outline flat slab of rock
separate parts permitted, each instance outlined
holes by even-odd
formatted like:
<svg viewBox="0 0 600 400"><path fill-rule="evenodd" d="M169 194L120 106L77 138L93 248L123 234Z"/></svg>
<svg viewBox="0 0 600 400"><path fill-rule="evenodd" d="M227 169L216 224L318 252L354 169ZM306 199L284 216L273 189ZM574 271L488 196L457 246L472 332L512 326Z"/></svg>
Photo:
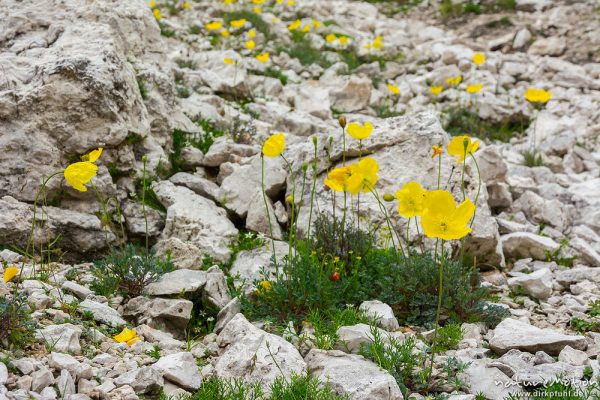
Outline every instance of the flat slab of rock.
<svg viewBox="0 0 600 400"><path fill-rule="evenodd" d="M260 382L265 389L278 378L282 375L288 380L292 374L302 374L306 369L306 364L296 348L281 337L266 332L254 326L241 314L236 314L223 329L217 339L217 343L221 350L221 354L215 365L216 376L227 379L240 378L249 382Z"/></svg>
<svg viewBox="0 0 600 400"><path fill-rule="evenodd" d="M80 303L80 309L83 311L90 311L96 321L109 325L116 326L126 325L126 321L122 318L118 311L105 304L100 303L92 300L87 299Z"/></svg>
<svg viewBox="0 0 600 400"><path fill-rule="evenodd" d="M180 269L165 274L157 281L150 284L146 287L146 294L153 296L166 296L177 295L185 293L191 293L196 292L202 288L207 282L207 275L205 271L185 269Z"/></svg>
<svg viewBox="0 0 600 400"><path fill-rule="evenodd" d="M527 232L515 232L500 237L505 257L511 257L520 259L525 258L531 258L539 260L545 260L547 252L551 252L557 250L561 246L552 239L548 237L542 236Z"/></svg>
<svg viewBox="0 0 600 400"><path fill-rule="evenodd" d="M528 274L526 274L508 279L508 284L511 289L520 288L524 290L529 295L540 300L546 300L552 293L553 284L552 279L552 273L549 268L543 268Z"/></svg>
<svg viewBox="0 0 600 400"><path fill-rule="evenodd" d="M378 300L373 300L371 301L365 301L360 304L359 310L364 312L368 316L377 319L377 325L382 328L386 330L391 332L395 331L399 329L399 324L394 314L392 309L389 305L382 302Z"/></svg>
<svg viewBox="0 0 600 400"><path fill-rule="evenodd" d="M71 324L63 324L59 325L49 325L37 331L35 336L39 340L49 345L53 345L54 351L65 353L70 353L78 355L81 354L80 336L82 332L81 327Z"/></svg>
<svg viewBox="0 0 600 400"><path fill-rule="evenodd" d="M152 367L157 370L168 380L177 384L185 389L194 390L199 389L202 383L202 379L194 356L188 352L182 352L178 353L172 354L160 358Z"/></svg>
<svg viewBox="0 0 600 400"><path fill-rule="evenodd" d="M361 345L373 342L372 329L377 329L381 338L387 342L389 333L379 328L370 326L366 324L356 324L356 325L340 327L337 331L338 340L335 344L335 349L351 353L357 353L361 350Z"/></svg>
<svg viewBox="0 0 600 400"><path fill-rule="evenodd" d="M492 339L489 342L490 348L495 352L499 354L503 354L511 349L517 349L533 353L539 351L543 351L551 355L558 355L566 345L578 350L585 350L587 346L586 337L568 335L549 329L541 329L516 319L508 318L503 321L495 328Z"/></svg>
<svg viewBox="0 0 600 400"><path fill-rule="evenodd" d="M464 373L459 374L459 378L464 381L470 393L483 393L486 399L505 399L510 395L523 395L524 393L514 380L510 378L497 368L491 367L487 365L486 360L473 360Z"/></svg>
<svg viewBox="0 0 600 400"><path fill-rule="evenodd" d="M346 395L352 400L371 400L375 399L396 400L402 400L403 396L398 385L392 375L364 357L345 353L337 350L328 351L316 349L312 349L307 355L305 360L312 375L318 377L321 381L329 383L334 391L339 395Z"/></svg>

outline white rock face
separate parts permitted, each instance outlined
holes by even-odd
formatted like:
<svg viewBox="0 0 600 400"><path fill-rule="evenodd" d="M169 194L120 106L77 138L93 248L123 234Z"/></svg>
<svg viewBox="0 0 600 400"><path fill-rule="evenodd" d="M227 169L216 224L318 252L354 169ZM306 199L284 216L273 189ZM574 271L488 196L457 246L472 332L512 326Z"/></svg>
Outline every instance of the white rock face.
<svg viewBox="0 0 600 400"><path fill-rule="evenodd" d="M369 400L373 399L402 400L403 396L395 380L391 375L363 357L349 354L336 350L326 351L313 348L307 355L305 360L311 373L323 381L329 383L334 391L340 395L346 395L352 400Z"/></svg>
<svg viewBox="0 0 600 400"><path fill-rule="evenodd" d="M201 268L204 255L202 251L192 243L185 242L175 237L171 237L165 239L159 240L154 247L156 251L156 255L165 258L169 255L171 256L171 260L177 268L186 269L199 269Z"/></svg>
<svg viewBox="0 0 600 400"><path fill-rule="evenodd" d="M142 324L146 323L154 328L165 330L176 336L183 336L183 333L191 317L193 305L191 301L183 299L150 298L139 296L130 300L126 305L123 311L124 316L136 317L138 323Z"/></svg>
<svg viewBox="0 0 600 400"><path fill-rule="evenodd" d="M380 336L384 341L388 340L389 333L379 328L369 326L369 325L363 323L350 326L342 326L337 330L338 340L335 344L335 349L351 353L358 353L360 350L362 345L373 342L373 336L371 332L372 329L377 329Z"/></svg>
<svg viewBox="0 0 600 400"><path fill-rule="evenodd" d="M237 279L237 284L244 283L242 288L246 294L252 293L254 289L254 281L261 279L261 270L264 268L270 278L275 277L275 267L271 267L271 258L273 254L272 245L268 239L264 246L260 248L246 251L241 251L237 256L229 272L231 276L240 276ZM288 256L289 248L287 243L280 241L275 241L275 252L277 261L281 262L284 256Z"/></svg>
<svg viewBox="0 0 600 400"><path fill-rule="evenodd" d="M162 357L151 367L161 372L162 376L186 389L193 390L198 390L202 383L202 379L194 356L188 352L181 352Z"/></svg>
<svg viewBox="0 0 600 400"><path fill-rule="evenodd" d="M60 325L50 325L43 328L36 332L36 338L41 341L53 347L55 351L59 352L77 354L81 354L80 336L82 332L81 327L71 324L62 324Z"/></svg>
<svg viewBox="0 0 600 400"><path fill-rule="evenodd" d="M546 300L552 293L553 284L552 277L552 272L547 268L543 268L529 274L524 274L521 276L514 277L509 279L508 284L511 289L521 288L529 295L537 299Z"/></svg>
<svg viewBox="0 0 600 400"><path fill-rule="evenodd" d="M206 283L207 279L205 271L182 269L180 269L175 271L164 274L159 280L146 286L146 294L153 296L168 296L177 295L183 293L193 293L202 289Z"/></svg>
<svg viewBox="0 0 600 400"><path fill-rule="evenodd" d="M234 378L240 378L252 382L261 382L262 387L267 388L269 384L273 383L278 376L283 375L288 380L293 373L301 374L306 370L306 364L294 346L280 337L260 330L247 321L243 314L237 314L223 329L217 339L217 343L220 348L220 356L215 365L215 372L218 377L227 379Z"/></svg>
<svg viewBox="0 0 600 400"><path fill-rule="evenodd" d="M161 373L152 367L147 366L132 370L124 374L117 377L114 382L117 387L126 386L126 385L131 386L136 393L144 394L149 393L155 393L160 390L164 383Z"/></svg>
<svg viewBox="0 0 600 400"><path fill-rule="evenodd" d="M498 369L493 367L488 366L486 360L473 360L465 372L460 374L459 377L464 380L470 393L483 393L486 399L503 399L511 394L522 395L524 392L517 386L515 381L507 376Z"/></svg>
<svg viewBox="0 0 600 400"><path fill-rule="evenodd" d="M167 181L163 181L153 185L158 198L167 208L167 215L162 235L163 239L174 237L194 245L205 254L213 257L219 261L227 261L231 255L231 251L227 245L230 239L236 236L238 231L233 224L227 217L225 210L217 206L214 202L196 194L187 188L176 186L172 183Z"/></svg>
<svg viewBox="0 0 600 400"><path fill-rule="evenodd" d="M80 309L84 311L89 311L92 313L95 320L104 323L108 325L117 326L125 325L126 321L122 318L118 311L105 304L100 303L89 299L85 299L80 305Z"/></svg>
<svg viewBox="0 0 600 400"><path fill-rule="evenodd" d="M371 301L365 301L360 304L359 309L364 312L369 317L377 319L377 325L386 330L391 332L395 331L399 329L399 324L390 306L378 300L373 300Z"/></svg>
<svg viewBox="0 0 600 400"><path fill-rule="evenodd" d="M558 360L565 363L576 366L580 366L589 364L589 358L586 352L579 350L574 349L569 346L565 346L561 351L558 356Z"/></svg>
<svg viewBox="0 0 600 400"><path fill-rule="evenodd" d="M547 252L552 252L558 249L560 245L550 238L527 232L516 232L501 236L502 247L506 257L523 258L533 258L539 260L545 260Z"/></svg>
<svg viewBox="0 0 600 400"><path fill-rule="evenodd" d="M519 320L508 318L501 322L495 329L489 343L492 350L497 353L502 354L511 349L517 349L529 352L543 351L551 355L558 355L563 348L568 345L577 350L585 350L587 346L585 338L581 336L576 336L566 335L551 329L541 329Z"/></svg>

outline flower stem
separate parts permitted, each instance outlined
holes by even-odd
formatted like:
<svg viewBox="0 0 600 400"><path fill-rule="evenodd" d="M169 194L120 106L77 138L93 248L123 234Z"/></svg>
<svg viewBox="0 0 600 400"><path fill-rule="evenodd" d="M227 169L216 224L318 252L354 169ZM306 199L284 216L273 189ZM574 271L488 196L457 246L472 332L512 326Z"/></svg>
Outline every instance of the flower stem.
<svg viewBox="0 0 600 400"><path fill-rule="evenodd" d="M313 179L311 193L310 202L310 206L307 236L307 240L310 246L310 236L312 225L313 202L314 202L315 191L317 178L317 146L315 143L314 150L314 158L312 166L313 172ZM334 220L335 222L335 217Z"/></svg>
<svg viewBox="0 0 600 400"><path fill-rule="evenodd" d="M466 199L466 196L464 180L466 167L466 153L465 156L463 160L463 163L461 177L461 188L463 196L463 201L467 200Z"/></svg>
<svg viewBox="0 0 600 400"><path fill-rule="evenodd" d="M272 244L273 258L275 261L276 277L279 277L278 264L276 258L272 224L269 211L267 199L265 191L264 177L265 173L265 165L264 156L261 155L261 182L262 194L263 198L269 226L269 232Z"/></svg>
<svg viewBox="0 0 600 400"><path fill-rule="evenodd" d="M444 241L442 238L441 245L441 254L439 262L439 278L438 297L436 317L435 325L434 330L434 334L431 347L430 364L428 381L430 381L432 375L433 369L433 364L435 352L435 348L437 344L437 336L439 324L441 309L443 289L443 270L445 257L444 252Z"/></svg>
<svg viewBox="0 0 600 400"><path fill-rule="evenodd" d="M482 186L481 174L479 166L476 159L472 153L471 156L475 164L478 176L478 186L476 195L474 201L475 206L475 210L472 219L471 218L470 228L472 228L475 219L475 215L477 207L477 202L480 194L481 184Z"/></svg>
<svg viewBox="0 0 600 400"><path fill-rule="evenodd" d="M295 176L291 165L287 159L282 154L280 155L286 164L290 172L291 177L292 181L292 193L291 212L291 216L289 229L288 250L288 263L291 269L292 249L292 240L295 240L294 232L294 228L295 220L294 222L295 214L295 187L296 189L295 180Z"/></svg>
<svg viewBox="0 0 600 400"><path fill-rule="evenodd" d="M149 252L149 246L148 241L149 243L148 227L147 212L145 202L145 196L147 188L146 185L146 169L147 159L143 156L143 180L142 203L142 208L144 217L145 225L145 240L146 258L148 258Z"/></svg>

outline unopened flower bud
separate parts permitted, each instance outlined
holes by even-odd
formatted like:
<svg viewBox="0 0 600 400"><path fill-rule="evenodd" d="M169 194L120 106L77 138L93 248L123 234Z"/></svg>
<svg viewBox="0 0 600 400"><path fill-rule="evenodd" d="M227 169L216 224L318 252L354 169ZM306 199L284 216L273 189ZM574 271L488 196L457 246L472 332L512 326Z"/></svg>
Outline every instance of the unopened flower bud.
<svg viewBox="0 0 600 400"><path fill-rule="evenodd" d="M302 168L303 172L306 172L308 168L309 164L305 162L303 163L302 164Z"/></svg>
<svg viewBox="0 0 600 400"><path fill-rule="evenodd" d="M147 161L148 163L148 158L146 154L145 153L142 157L142 162L146 163Z"/></svg>
<svg viewBox="0 0 600 400"><path fill-rule="evenodd" d="M339 117L338 120L339 123L342 128L345 128L347 123L346 117L342 115L342 116Z"/></svg>
<svg viewBox="0 0 600 400"><path fill-rule="evenodd" d="M394 196L391 194L387 193L383 195L383 197L384 201L389 202L393 201L394 200Z"/></svg>
<svg viewBox="0 0 600 400"><path fill-rule="evenodd" d="M318 140L317 136L315 136L317 135L313 136L312 140L315 147L317 146Z"/></svg>
<svg viewBox="0 0 600 400"><path fill-rule="evenodd" d="M293 204L294 200L294 199L293 195L289 195L285 198L285 202L288 204Z"/></svg>

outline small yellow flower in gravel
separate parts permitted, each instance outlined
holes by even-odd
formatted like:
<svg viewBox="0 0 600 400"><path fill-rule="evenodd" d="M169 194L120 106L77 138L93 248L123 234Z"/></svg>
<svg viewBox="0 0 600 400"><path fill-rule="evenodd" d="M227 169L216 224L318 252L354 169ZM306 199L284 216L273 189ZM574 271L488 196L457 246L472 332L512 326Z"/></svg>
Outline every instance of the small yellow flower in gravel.
<svg viewBox="0 0 600 400"><path fill-rule="evenodd" d="M430 92L434 95L438 95L443 91L443 87L442 85L436 86L432 86L434 85L430 86Z"/></svg>
<svg viewBox="0 0 600 400"><path fill-rule="evenodd" d="M223 24L221 21L214 21L205 25L206 29L211 30L218 30L222 28Z"/></svg>
<svg viewBox="0 0 600 400"><path fill-rule="evenodd" d="M233 65L234 63L233 59L229 58L230 57L225 57L223 61L227 64L229 65Z"/></svg>
<svg viewBox="0 0 600 400"><path fill-rule="evenodd" d="M191 8L191 4L189 2L185 2L184 5L184 9L189 10Z"/></svg>
<svg viewBox="0 0 600 400"><path fill-rule="evenodd" d="M255 38L256 34L256 31L254 29L250 29L248 32L249 37L251 38Z"/></svg>
<svg viewBox="0 0 600 400"><path fill-rule="evenodd" d="M462 81L462 77L463 76L459 75L455 77L450 77L446 79L446 81L449 85L456 86Z"/></svg>
<svg viewBox="0 0 600 400"><path fill-rule="evenodd" d="M341 45L346 45L348 42L348 37L344 36L340 36L338 40Z"/></svg>
<svg viewBox="0 0 600 400"><path fill-rule="evenodd" d="M486 57L485 54L481 53L475 53L473 56L472 61L473 59L474 64L478 65L478 66L482 64L486 61Z"/></svg>
<svg viewBox="0 0 600 400"><path fill-rule="evenodd" d="M331 33L327 35L326 34L325 40L329 43L331 43L337 40L337 38L335 34Z"/></svg>
<svg viewBox="0 0 600 400"><path fill-rule="evenodd" d="M249 40L245 43L245 47L250 50L253 50L256 46L255 42L253 40Z"/></svg>
<svg viewBox="0 0 600 400"><path fill-rule="evenodd" d="M552 97L552 93L543 89L529 88L524 94L525 99L532 103L540 103L544 104L548 102Z"/></svg>
<svg viewBox="0 0 600 400"><path fill-rule="evenodd" d="M302 22L298 19L296 20L288 26L288 30L292 31L298 29L300 27L301 23Z"/></svg>
<svg viewBox="0 0 600 400"><path fill-rule="evenodd" d="M122 332L114 336L113 339L119 343L125 343L129 346L131 346L139 340L140 340L140 337L135 330L126 328L124 328Z"/></svg>
<svg viewBox="0 0 600 400"><path fill-rule="evenodd" d="M226 29L225 29L220 32L221 36L225 37L229 37L230 36L230 32Z"/></svg>
<svg viewBox="0 0 600 400"><path fill-rule="evenodd" d="M156 21L160 21L162 18L162 16L160 10L157 8L156 7L153 11L153 14L156 20Z"/></svg>
<svg viewBox="0 0 600 400"><path fill-rule="evenodd" d="M256 59L262 63L264 63L268 62L270 54L267 51L256 56Z"/></svg>
<svg viewBox="0 0 600 400"><path fill-rule="evenodd" d="M245 19L240 19L236 20L232 20L230 23L231 26L235 28L240 28L244 26L246 24L247 20Z"/></svg>
<svg viewBox="0 0 600 400"><path fill-rule="evenodd" d="M393 93L393 94L398 95L400 94L400 91L398 87L392 84L388 84L387 87L389 91Z"/></svg>
<svg viewBox="0 0 600 400"><path fill-rule="evenodd" d="M481 84L473 84L469 85L466 87L466 91L471 94L473 94L477 93L483 88L483 84L479 83Z"/></svg>
<svg viewBox="0 0 600 400"><path fill-rule="evenodd" d="M3 275L3 279L5 283L9 282L11 280L16 276L18 275L20 270L15 266L11 266L11 267L6 268Z"/></svg>

